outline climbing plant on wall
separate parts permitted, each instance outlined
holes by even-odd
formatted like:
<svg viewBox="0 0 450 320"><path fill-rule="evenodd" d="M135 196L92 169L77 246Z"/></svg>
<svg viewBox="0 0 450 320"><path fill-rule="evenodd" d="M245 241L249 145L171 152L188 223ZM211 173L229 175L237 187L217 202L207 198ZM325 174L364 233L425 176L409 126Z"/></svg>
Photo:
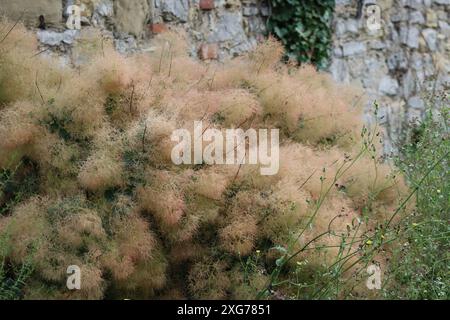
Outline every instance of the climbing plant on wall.
<svg viewBox="0 0 450 320"><path fill-rule="evenodd" d="M319 68L325 68L328 64L330 48L332 38L331 25L335 4L335 0L270 0L272 7L272 15L269 21L269 28L270 32L280 39L286 48L286 58L296 60L300 63L313 63Z"/></svg>

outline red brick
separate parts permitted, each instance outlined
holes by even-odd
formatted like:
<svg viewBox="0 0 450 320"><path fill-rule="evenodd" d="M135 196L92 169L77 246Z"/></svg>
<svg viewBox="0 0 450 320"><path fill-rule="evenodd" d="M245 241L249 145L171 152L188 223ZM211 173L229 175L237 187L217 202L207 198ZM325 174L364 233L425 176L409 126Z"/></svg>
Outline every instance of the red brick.
<svg viewBox="0 0 450 320"><path fill-rule="evenodd" d="M167 26L163 23L155 23L150 25L151 32L155 34L159 34L164 32L167 31Z"/></svg>
<svg viewBox="0 0 450 320"><path fill-rule="evenodd" d="M219 52L219 48L217 44L202 44L199 50L199 55L202 60L217 60L218 58Z"/></svg>
<svg viewBox="0 0 450 320"><path fill-rule="evenodd" d="M215 6L214 0L200 0L200 9L205 10L212 10L216 7Z"/></svg>

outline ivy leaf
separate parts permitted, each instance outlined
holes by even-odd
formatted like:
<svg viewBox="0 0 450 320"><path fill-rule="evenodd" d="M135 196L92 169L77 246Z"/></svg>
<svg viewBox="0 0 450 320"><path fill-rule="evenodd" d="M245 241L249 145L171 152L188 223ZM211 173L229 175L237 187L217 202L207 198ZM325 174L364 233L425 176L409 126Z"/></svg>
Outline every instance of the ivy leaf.
<svg viewBox="0 0 450 320"><path fill-rule="evenodd" d="M272 15L268 23L269 30L277 36L286 47L286 57L302 62L309 63L314 63L320 68L324 68L328 63L332 38L331 25L335 4L335 0L271 0L272 6Z"/></svg>

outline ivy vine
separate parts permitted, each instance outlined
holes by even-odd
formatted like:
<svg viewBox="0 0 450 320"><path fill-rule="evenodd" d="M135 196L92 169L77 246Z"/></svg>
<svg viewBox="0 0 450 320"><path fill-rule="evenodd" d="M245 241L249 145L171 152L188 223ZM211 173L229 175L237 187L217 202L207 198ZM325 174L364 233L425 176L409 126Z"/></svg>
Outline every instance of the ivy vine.
<svg viewBox="0 0 450 320"><path fill-rule="evenodd" d="M272 7L272 14L268 23L269 27L269 31L282 41L286 49L286 58L298 61L300 63L311 63L315 65L320 69L324 69L328 66L332 39L331 25L335 6L335 0L270 0Z"/></svg>

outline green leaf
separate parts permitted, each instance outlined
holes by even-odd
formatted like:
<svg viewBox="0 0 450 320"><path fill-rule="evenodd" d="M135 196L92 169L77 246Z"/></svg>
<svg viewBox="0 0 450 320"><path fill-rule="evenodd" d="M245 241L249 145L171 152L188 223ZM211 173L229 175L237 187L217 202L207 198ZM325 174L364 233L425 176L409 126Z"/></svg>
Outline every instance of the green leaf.
<svg viewBox="0 0 450 320"><path fill-rule="evenodd" d="M331 25L335 4L335 0L270 0L273 7L273 12L268 24L269 31L279 38L286 48L286 58L295 59L300 62L314 63L320 68L325 68L328 64L330 49L332 38Z"/></svg>

